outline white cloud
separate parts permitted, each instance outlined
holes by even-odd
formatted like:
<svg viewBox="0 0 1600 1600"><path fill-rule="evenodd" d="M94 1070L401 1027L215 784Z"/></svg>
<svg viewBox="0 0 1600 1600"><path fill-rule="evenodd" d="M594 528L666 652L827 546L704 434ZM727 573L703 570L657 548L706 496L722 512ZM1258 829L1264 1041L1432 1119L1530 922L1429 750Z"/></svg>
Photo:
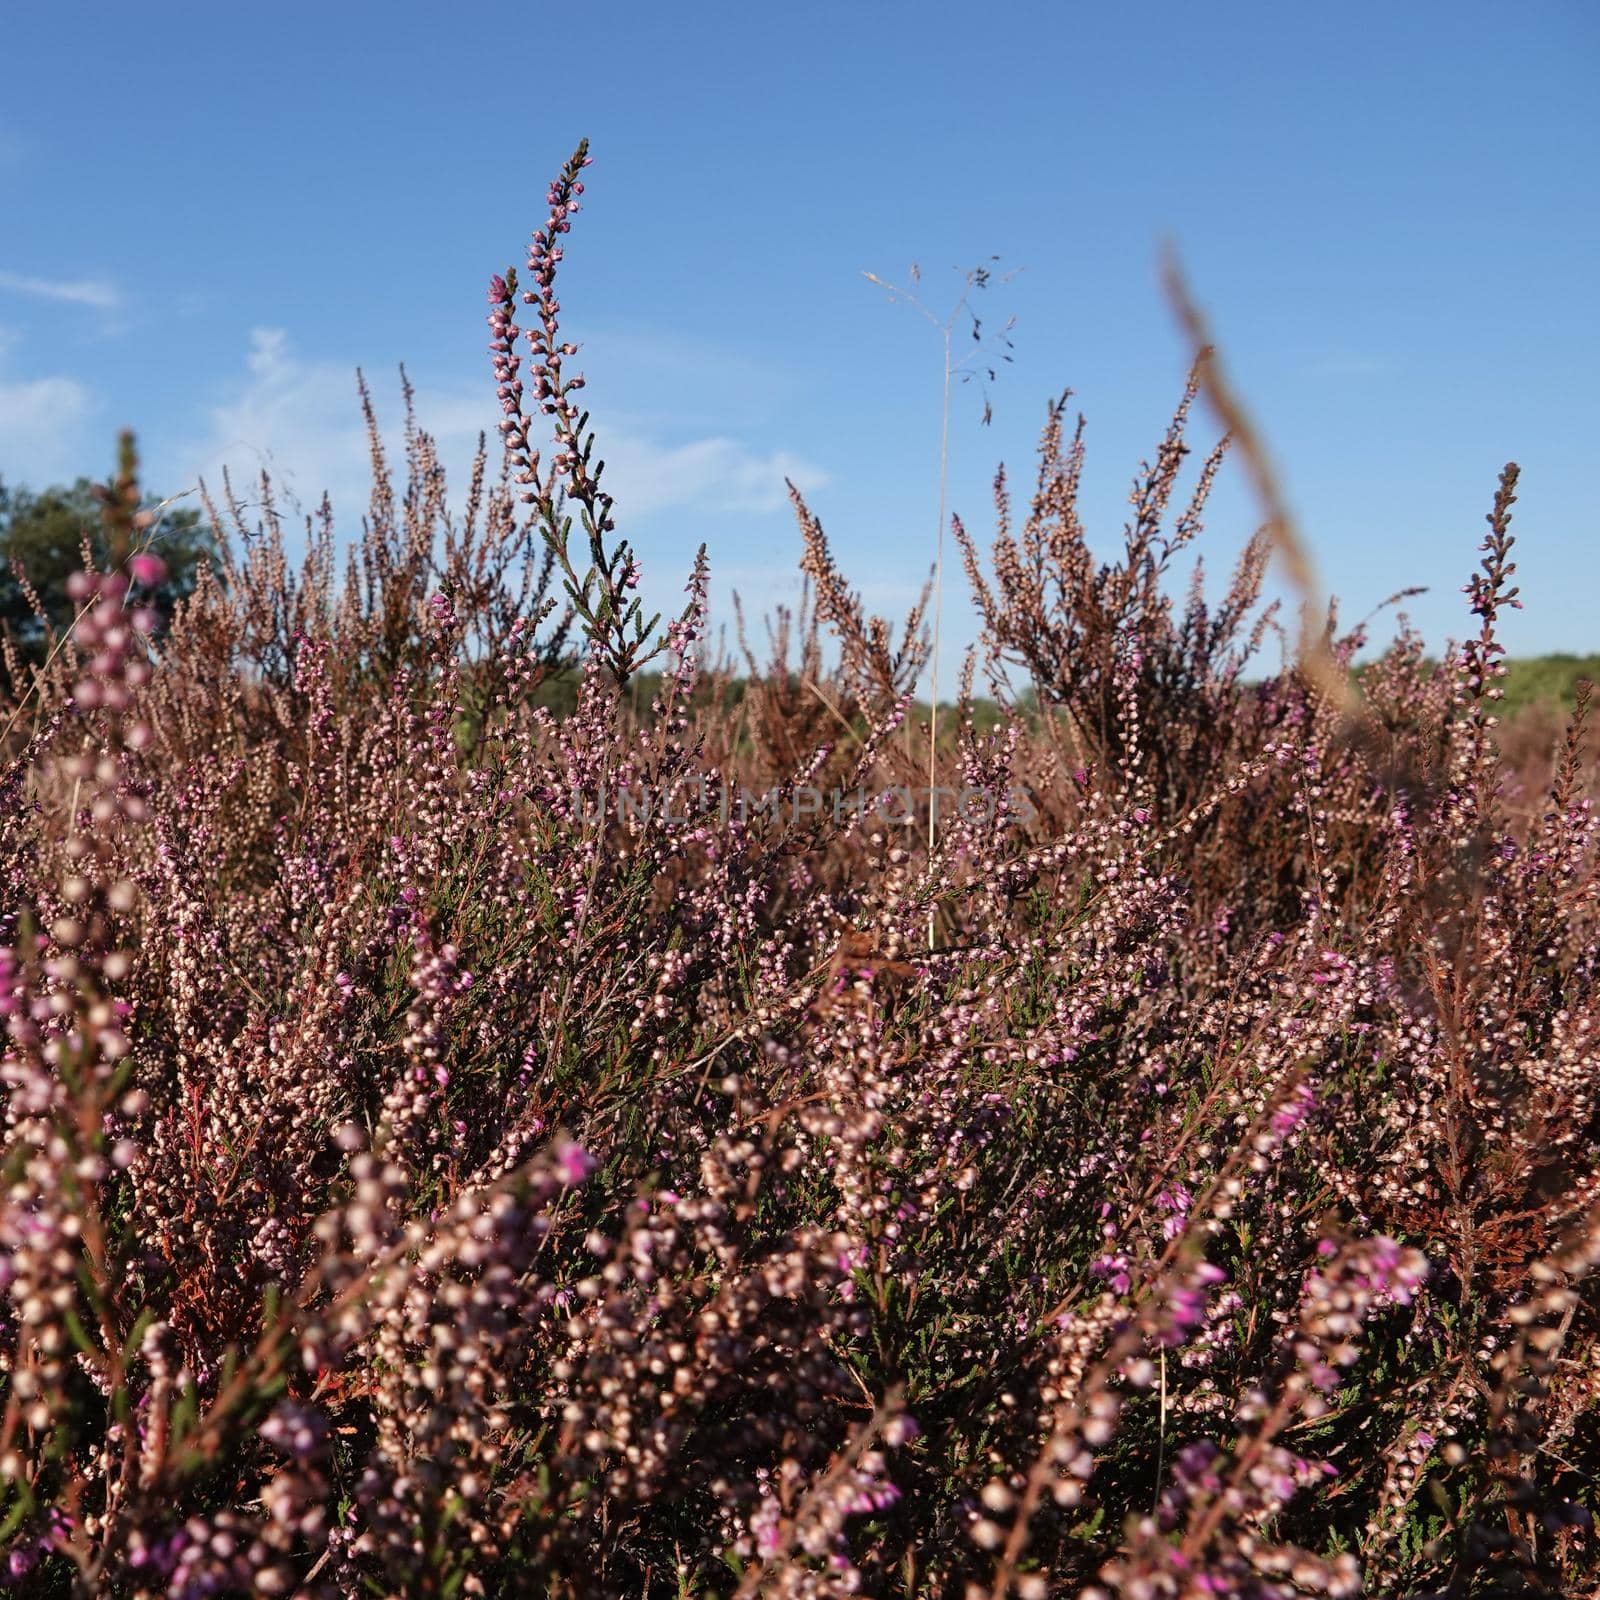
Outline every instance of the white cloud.
<svg viewBox="0 0 1600 1600"><path fill-rule="evenodd" d="M760 454L727 437L710 437L671 447L636 431L611 430L600 438L607 465L605 483L623 510L639 518L676 507L710 512L767 514L784 509L787 503L786 477L804 490L818 489L828 481L825 472L783 449Z"/></svg>
<svg viewBox="0 0 1600 1600"><path fill-rule="evenodd" d="M242 498L263 468L307 510L328 490L339 522L349 531L368 502L368 448L353 372L340 364L301 358L282 329L258 328L251 331L245 375L228 398L211 409L206 433L173 462L174 480L219 482L225 464ZM819 468L785 450L758 451L725 434L669 444L644 419L625 417L600 429L600 451L607 463L605 481L624 516L636 522L679 508L711 513L767 514L784 508L786 476L810 490L827 482ZM480 429L493 438L497 414L487 373L480 383L417 383L418 423L436 438L451 484L461 491ZM397 381L374 382L374 399L394 466L399 466L400 404Z"/></svg>
<svg viewBox="0 0 1600 1600"><path fill-rule="evenodd" d="M56 279L36 277L0 269L0 290L31 297L84 306L103 311L115 310L121 303L122 297L119 288L103 279Z"/></svg>
<svg viewBox="0 0 1600 1600"><path fill-rule="evenodd" d="M94 409L89 388L71 377L56 375L31 378L14 377L5 370L7 355L13 341L9 331L0 327L0 478L39 489L77 473L85 460L86 424Z"/></svg>
<svg viewBox="0 0 1600 1600"><path fill-rule="evenodd" d="M189 485L202 477L216 491L226 468L241 499L252 500L261 472L269 473L276 492L311 511L326 490L342 523L351 527L368 501L367 445L354 372L332 363L308 362L296 357L282 329L252 329L243 378L233 384L227 398L210 408L204 433L176 452L171 478Z"/></svg>

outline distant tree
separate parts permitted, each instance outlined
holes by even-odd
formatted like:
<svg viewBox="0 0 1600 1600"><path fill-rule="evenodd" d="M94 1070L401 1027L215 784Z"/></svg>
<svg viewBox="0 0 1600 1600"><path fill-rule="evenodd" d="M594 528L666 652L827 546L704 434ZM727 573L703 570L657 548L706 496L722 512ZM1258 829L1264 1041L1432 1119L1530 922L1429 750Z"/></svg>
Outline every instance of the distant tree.
<svg viewBox="0 0 1600 1600"><path fill-rule="evenodd" d="M83 565L83 549L86 538L93 563L102 567L109 561L100 507L94 484L82 477L69 487L55 486L38 493L0 483L0 628L10 635L25 660L40 660L46 648L47 630L29 598L27 586L33 589L51 626L58 632L73 620L74 606L67 592L67 579ZM151 599L164 624L177 601L193 592L202 564L216 558L215 535L197 510L184 508L165 511L153 534L152 547L165 561L169 577Z"/></svg>

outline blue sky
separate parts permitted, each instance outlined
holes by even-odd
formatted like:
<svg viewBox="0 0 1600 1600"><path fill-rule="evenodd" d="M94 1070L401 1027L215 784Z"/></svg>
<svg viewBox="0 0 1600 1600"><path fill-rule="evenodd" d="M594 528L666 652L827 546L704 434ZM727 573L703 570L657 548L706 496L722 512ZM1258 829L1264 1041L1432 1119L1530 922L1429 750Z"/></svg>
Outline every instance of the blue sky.
<svg viewBox="0 0 1600 1600"><path fill-rule="evenodd" d="M671 605L696 544L709 541L720 598L736 586L755 609L795 594L798 541L780 487L786 472L804 484L849 574L874 608L898 613L932 561L941 355L930 330L863 280L921 264L929 302L954 296L958 268L996 254L1023 273L985 298L993 322L1014 314L1016 359L993 388L994 425L981 429L977 394L957 394L950 504L985 537L996 461L1026 480L1046 397L1070 384L1090 421L1086 507L1098 544L1112 548L1133 470L1159 439L1188 359L1156 280L1160 242L1176 241L1238 383L1270 440L1328 586L1357 616L1405 584L1431 585L1408 609L1434 641L1466 627L1460 593L1502 461L1523 463L1519 556L1527 609L1506 630L1514 650L1600 648L1600 497L1596 490L1600 10L1584 3L1236 4L610 5L534 10L282 1L270 9L170 4L15 8L8 16L0 145L0 477L33 484L108 468L115 428L136 425L161 491L266 463L309 503L327 486L346 528L358 525L365 471L352 373L363 366L392 420L403 359L451 460L496 419L483 320L486 276L521 257L549 177L583 134L597 158L568 249L561 299L649 591ZM1230 482L1217 499L1206 545L1219 576L1255 520L1243 488ZM946 590L950 637L972 631L958 577Z"/></svg>

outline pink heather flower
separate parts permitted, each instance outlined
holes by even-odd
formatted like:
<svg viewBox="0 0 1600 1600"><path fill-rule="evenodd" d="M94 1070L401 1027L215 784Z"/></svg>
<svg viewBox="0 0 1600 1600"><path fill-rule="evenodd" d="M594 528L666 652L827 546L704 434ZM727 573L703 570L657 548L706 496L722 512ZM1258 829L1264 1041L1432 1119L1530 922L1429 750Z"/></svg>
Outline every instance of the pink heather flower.
<svg viewBox="0 0 1600 1600"><path fill-rule="evenodd" d="M1291 1134L1315 1107L1315 1097L1309 1086L1303 1083L1298 1085L1289 1097L1274 1112L1270 1120L1271 1132L1281 1140Z"/></svg>
<svg viewBox="0 0 1600 1600"><path fill-rule="evenodd" d="M901 1498L901 1492L897 1486L890 1483L881 1483L871 1488L858 1490L848 1506L849 1513L858 1515L884 1510Z"/></svg>
<svg viewBox="0 0 1600 1600"><path fill-rule="evenodd" d="M1131 1285L1130 1262L1126 1256L1119 1253L1102 1255L1091 1264L1090 1270L1093 1275L1103 1278L1114 1292L1120 1294L1127 1293Z"/></svg>
<svg viewBox="0 0 1600 1600"><path fill-rule="evenodd" d="M1162 1226L1164 1238L1170 1241L1183 1232L1194 1197L1183 1183L1174 1183L1155 1195L1155 1205L1167 1214L1164 1218ZM1159 1093L1165 1086L1158 1086Z"/></svg>
<svg viewBox="0 0 1600 1600"><path fill-rule="evenodd" d="M557 1153L557 1168L563 1180L567 1185L575 1187L582 1184L599 1164L592 1155L576 1143L566 1143Z"/></svg>
<svg viewBox="0 0 1600 1600"><path fill-rule="evenodd" d="M167 567L162 558L150 551L141 551L130 558L129 563L130 572L136 581L150 587L158 586L167 579Z"/></svg>

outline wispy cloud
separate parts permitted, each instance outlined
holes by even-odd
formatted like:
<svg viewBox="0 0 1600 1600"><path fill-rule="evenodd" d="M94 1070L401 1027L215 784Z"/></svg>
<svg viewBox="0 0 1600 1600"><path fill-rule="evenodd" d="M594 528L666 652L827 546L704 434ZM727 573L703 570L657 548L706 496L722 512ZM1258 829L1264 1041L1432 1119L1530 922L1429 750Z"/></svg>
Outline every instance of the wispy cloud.
<svg viewBox="0 0 1600 1600"><path fill-rule="evenodd" d="M808 491L823 487L829 479L821 469L786 450L755 451L732 437L710 437L670 446L636 429L606 429L601 440L607 465L606 486L625 510L638 518L681 507L712 513L769 514L783 509L787 503L786 478Z"/></svg>
<svg viewBox="0 0 1600 1600"><path fill-rule="evenodd" d="M357 402L354 373L343 364L301 357L281 328L252 329L244 376L209 413L207 430L170 465L186 483L202 475L214 481L226 464L238 485L265 469L307 509L316 505L325 489L346 527L368 499L367 442ZM639 520L684 507L707 513L768 514L784 507L786 476L809 490L828 481L818 467L787 450L757 450L724 430L711 436L671 442L648 418L632 415L601 429L607 486L628 518ZM450 480L461 486L481 429L493 437L497 419L491 387L486 381L417 383L418 419L437 440ZM400 417L394 383L377 383L374 392L380 416L393 438Z"/></svg>
<svg viewBox="0 0 1600 1600"><path fill-rule="evenodd" d="M224 399L208 408L204 430L177 451L172 467L173 480L191 484L200 477L215 485L226 468L241 494L263 472L270 474L276 493L288 495L305 510L313 509L326 491L341 521L348 526L367 503L367 448L354 371L333 363L308 361L296 356L283 329L258 328L251 331L243 376L229 385Z"/></svg>
<svg viewBox="0 0 1600 1600"><path fill-rule="evenodd" d="M1399 365L1392 357L1372 352L1350 349L1324 352L1308 360L1306 373L1314 379L1353 380L1382 378L1398 371Z"/></svg>
<svg viewBox="0 0 1600 1600"><path fill-rule="evenodd" d="M0 292L9 292L34 298L84 306L103 311L110 311L119 307L123 301L120 290L108 281L96 279L66 279L37 277L0 269Z"/></svg>

